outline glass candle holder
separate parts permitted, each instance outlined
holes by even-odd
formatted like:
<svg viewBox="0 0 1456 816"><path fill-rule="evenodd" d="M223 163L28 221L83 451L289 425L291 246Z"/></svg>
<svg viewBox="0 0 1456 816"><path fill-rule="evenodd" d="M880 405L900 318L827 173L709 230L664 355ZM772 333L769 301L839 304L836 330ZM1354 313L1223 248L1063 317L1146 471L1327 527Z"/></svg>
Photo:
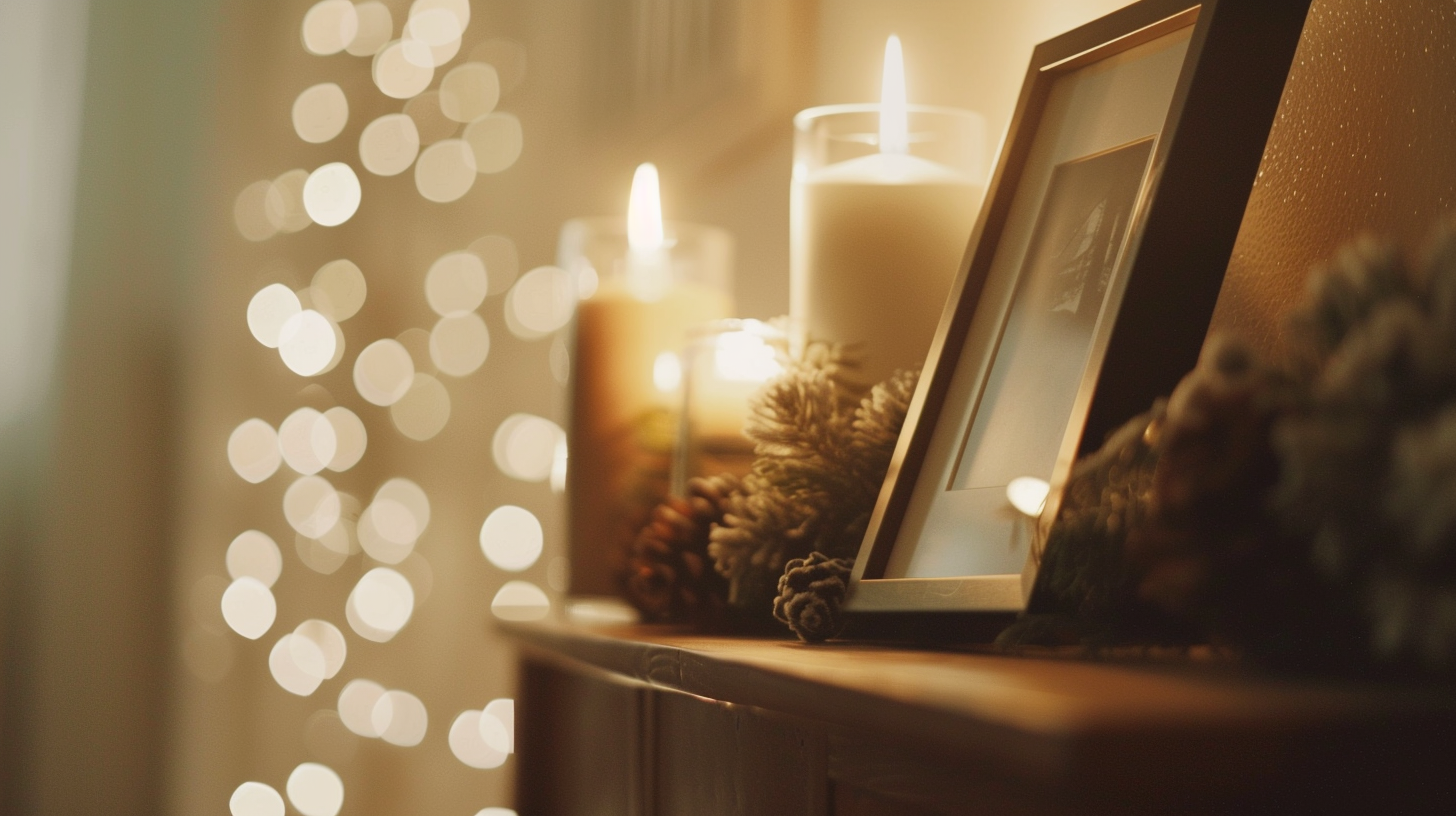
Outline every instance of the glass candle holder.
<svg viewBox="0 0 1456 816"><path fill-rule="evenodd" d="M732 314L731 275L734 242L727 232L714 226L665 222L660 246L632 248L625 219L619 218L584 218L566 222L560 234L557 263L575 277L582 298L576 310L567 471L571 564L570 592L574 595L616 595L628 545L669 490L682 378L678 354L691 327Z"/></svg>
<svg viewBox="0 0 1456 816"><path fill-rule="evenodd" d="M899 368L919 368L922 364L964 253L985 188L985 121L978 113L958 109L911 105L903 107L905 144L881 144L881 103L813 107L797 114L791 194L791 314L812 339L850 343L861 357L863 374L875 383Z"/></svg>
<svg viewBox="0 0 1456 816"><path fill-rule="evenodd" d="M744 433L754 397L764 383L783 372L787 357L787 334L781 329L757 320L731 319L712 322L693 330L683 353L683 378L682 401L672 487L674 495L686 495L686 483L692 477L730 474L740 477L748 474L754 460L754 445Z"/></svg>

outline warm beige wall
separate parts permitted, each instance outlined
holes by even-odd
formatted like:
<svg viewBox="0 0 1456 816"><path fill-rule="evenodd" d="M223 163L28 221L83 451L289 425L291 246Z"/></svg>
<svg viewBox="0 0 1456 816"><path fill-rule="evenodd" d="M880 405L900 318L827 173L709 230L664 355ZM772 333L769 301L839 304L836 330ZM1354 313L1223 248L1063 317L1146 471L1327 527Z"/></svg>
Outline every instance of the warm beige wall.
<svg viewBox="0 0 1456 816"><path fill-rule="evenodd" d="M1425 241L1437 218L1456 215L1456 17L1449 6L1414 0L1370 4L1362 0L1314 0L1244 217L1213 320L1214 329L1242 335L1269 352L1281 349L1284 317L1304 293L1308 272L1360 233L1389 237L1414 250Z"/></svg>

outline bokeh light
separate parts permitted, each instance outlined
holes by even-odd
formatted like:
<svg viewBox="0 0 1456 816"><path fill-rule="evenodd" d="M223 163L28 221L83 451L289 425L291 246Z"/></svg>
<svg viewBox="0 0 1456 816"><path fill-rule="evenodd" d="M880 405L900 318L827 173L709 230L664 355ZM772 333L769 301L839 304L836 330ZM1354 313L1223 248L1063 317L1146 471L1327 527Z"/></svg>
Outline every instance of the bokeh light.
<svg viewBox="0 0 1456 816"><path fill-rule="evenodd" d="M542 266L531 270L521 277L511 289L507 297L505 313L508 328L518 337L525 339L535 339L560 329L568 323L574 311L576 300L576 289L570 276L565 270L552 266Z"/></svg>
<svg viewBox="0 0 1456 816"><path fill-rule="evenodd" d="M674 393L680 387L682 378L682 364L680 355L673 351L663 351L655 358L653 366L653 379L654 387L659 391L665 393Z"/></svg>
<svg viewBox="0 0 1456 816"><path fill-rule="evenodd" d="M313 408L305 407L292 412L281 424L278 433L280 451L285 462L293 469L303 475L313 475L322 470L334 457L337 451L338 439L333 426L323 414Z"/></svg>
<svg viewBox="0 0 1456 816"><path fill-rule="evenodd" d="M377 499L364 510L359 519L358 528L359 542L364 552L376 561L391 565L398 564L409 556L418 540L421 530L417 519L403 504L393 499Z"/></svg>
<svg viewBox="0 0 1456 816"><path fill-rule="evenodd" d="M564 434L558 438L553 455L552 466L549 476L549 484L553 493L561 493L565 491L568 462L568 453L566 440Z"/></svg>
<svg viewBox="0 0 1456 816"><path fill-rule="evenodd" d="M415 368L410 354L401 343L392 339L383 339L374 342L361 351L355 363L353 375L354 382L360 396L370 403L381 406L389 406L403 397L408 391L415 375Z"/></svg>
<svg viewBox="0 0 1456 816"><path fill-rule="evenodd" d="M471 8L469 0L415 0L411 5L409 13L411 17L433 10L438 9L447 11L456 18L459 30L463 32L468 26L471 20Z"/></svg>
<svg viewBox="0 0 1456 816"><path fill-rule="evenodd" d="M487 559L498 568L514 572L522 571L534 565L542 552L544 540L542 527L538 519L527 509L512 505L504 505L491 512L483 523L479 536L480 546Z"/></svg>
<svg viewBox="0 0 1456 816"><path fill-rule="evenodd" d="M345 222L357 212L361 202L362 192L359 180L353 169L344 162L333 162L321 166L308 176L303 191L303 203L308 216L321 225L327 227L336 226Z"/></svg>
<svg viewBox="0 0 1456 816"><path fill-rule="evenodd" d="M454 202L464 196L473 186L477 172L475 156L471 146L461 139L446 139L430 146L422 151L415 164L415 175L416 187L423 198L438 203Z"/></svg>
<svg viewBox="0 0 1456 816"><path fill-rule="evenodd" d="M276 283L264 287L251 298L247 311L247 320L250 332L264 347L275 348L279 346L283 325L303 310L300 301L294 292L286 286Z"/></svg>
<svg viewBox="0 0 1456 816"><path fill-rule="evenodd" d="M406 395L390 406L391 419L401 434L415 441L426 441L436 436L447 424L451 411L451 403L448 391L440 381L429 374L417 373Z"/></svg>
<svg viewBox="0 0 1456 816"><path fill-rule="evenodd" d="M460 39L464 30L461 20L453 10L440 7L421 7L417 5L411 11L404 33L410 38L424 43L432 48L445 46Z"/></svg>
<svg viewBox="0 0 1456 816"><path fill-rule="evenodd" d="M347 123L349 110L346 95L337 83L321 83L305 89L295 100L292 110L292 120L295 131L302 140L309 143L325 143L338 136Z"/></svg>
<svg viewBox="0 0 1456 816"><path fill-rule="evenodd" d="M283 459L279 451L277 432L266 422L256 417L243 422L230 434L227 449L229 463L237 474L246 481L257 484L272 476L278 469Z"/></svg>
<svg viewBox="0 0 1456 816"><path fill-rule="evenodd" d="M464 377L479 369L488 357L490 349L490 335L484 320L475 312L468 312L459 315L441 318L431 331L429 346L431 360L440 371L453 377Z"/></svg>
<svg viewBox="0 0 1456 816"><path fill-rule="evenodd" d="M328 469L337 472L347 471L360 461L367 449L367 431L361 419L352 411L341 406L336 406L324 412L323 416L332 425L336 440L335 455L325 464Z"/></svg>
<svg viewBox="0 0 1456 816"><path fill-rule="evenodd" d="M564 433L558 425L545 418L529 414L517 413L506 418L497 429L493 437L492 446L493 457L499 469L508 476L528 482L544 481L550 477L559 441L564 440Z"/></svg>
<svg viewBox="0 0 1456 816"><path fill-rule="evenodd" d="M310 173L302 169L295 169L283 173L273 180L265 197L265 215L276 230L287 233L299 232L313 222L304 205L304 189Z"/></svg>
<svg viewBox="0 0 1456 816"><path fill-rule="evenodd" d="M501 766L507 758L507 753L494 748L487 743L482 736L481 722L482 712L478 710L471 710L460 713L454 721L449 732L448 741L451 751L459 761L470 767L480 769L489 769Z"/></svg>
<svg viewBox="0 0 1456 816"><path fill-rule="evenodd" d="M439 92L439 104L443 114L456 122L469 123L491 112L499 101L501 86L497 71L493 66L480 62L468 62L453 69L442 79Z"/></svg>
<svg viewBox="0 0 1456 816"><path fill-rule="evenodd" d="M386 692L377 700L371 713L371 723L381 739L395 745L407 747L417 745L423 740L427 730L428 720L426 709L418 697L400 690L391 690Z"/></svg>
<svg viewBox="0 0 1456 816"><path fill-rule="evenodd" d="M251 183L240 192L234 202L234 220L239 233L248 240L257 242L269 239L278 232L278 228L269 218L266 211L267 198L272 188L272 181L262 180Z"/></svg>
<svg viewBox="0 0 1456 816"><path fill-rule="evenodd" d="M484 708L481 723L481 734L486 743L497 750L507 753L514 753L514 724L515 720L514 699L499 698L492 701Z"/></svg>
<svg viewBox="0 0 1456 816"><path fill-rule="evenodd" d="M532 583L517 580L508 582L496 593L491 604L491 611L498 619L510 621L530 621L543 619L550 612L550 601L544 592Z"/></svg>
<svg viewBox="0 0 1456 816"><path fill-rule="evenodd" d="M391 565L400 563L410 555L418 540L430 523L431 513L428 497L417 483L402 478L394 478L384 483L375 494L371 503L359 517L359 542L364 551L374 560Z"/></svg>
<svg viewBox="0 0 1456 816"><path fill-rule="evenodd" d="M382 176L392 176L404 172L414 163L421 145L421 138L414 120L404 113L382 115L364 128L360 137L359 152L362 165L372 173Z"/></svg>
<svg viewBox="0 0 1456 816"><path fill-rule="evenodd" d="M269 655L269 669L274 679L281 688L296 696L310 696L322 683L324 668L324 656L316 643L290 632L276 642Z"/></svg>
<svg viewBox="0 0 1456 816"><path fill-rule="evenodd" d="M407 40L396 40L385 45L374 55L372 69L373 80L382 93L395 99L407 99L417 95L428 88L433 78L433 66L417 64L418 56L413 61L406 56L406 51L413 43ZM414 44L428 52L428 46ZM432 55L426 62L432 62Z"/></svg>
<svg viewBox="0 0 1456 816"><path fill-rule="evenodd" d="M352 628L362 637L377 642L387 642L408 623L413 611L415 600L413 590L407 579L395 570L383 567L376 567L363 575L350 594L346 606L346 615Z"/></svg>
<svg viewBox="0 0 1456 816"><path fill-rule="evenodd" d="M314 309L304 309L286 320L279 332L279 356L289 369L300 376L315 376L329 370L342 355L342 335L328 318Z"/></svg>
<svg viewBox="0 0 1456 816"><path fill-rule="evenodd" d="M285 493L283 505L285 518L298 534L311 538L320 538L337 524L341 516L341 501L338 493L327 480L318 476L303 476L293 482Z"/></svg>
<svg viewBox="0 0 1456 816"><path fill-rule="evenodd" d="M235 537L226 551L226 565L229 576L234 579L245 577L253 578L268 588L272 587L282 573L282 555L275 541L265 533L257 530L248 530Z"/></svg>
<svg viewBox="0 0 1456 816"><path fill-rule="evenodd" d="M477 172L484 174L498 173L512 166L519 157L523 148L523 130L519 119L511 113L498 112L485 115L473 121L466 127L463 138L471 148Z"/></svg>
<svg viewBox="0 0 1456 816"><path fill-rule="evenodd" d="M483 261L488 279L487 294L507 293L519 273L519 256L515 243L507 236L491 234L477 239L467 247L468 251L478 256Z"/></svg>
<svg viewBox="0 0 1456 816"><path fill-rule="evenodd" d="M255 640L263 636L271 627L277 615L276 601L270 589L257 579L245 576L234 580L223 593L220 606L224 620L233 631L249 640Z"/></svg>
<svg viewBox="0 0 1456 816"><path fill-rule="evenodd" d="M344 50L353 40L358 33L359 19L353 3L348 0L322 0L309 9L303 18L302 33L304 48L316 55L331 55Z"/></svg>
<svg viewBox="0 0 1456 816"><path fill-rule="evenodd" d="M387 689L375 682L363 679L355 679L346 684L340 692L337 708L338 714L344 726L353 733L368 738L378 738L379 732L373 728L372 715L375 705Z"/></svg>
<svg viewBox="0 0 1456 816"><path fill-rule="evenodd" d="M361 551L356 540L356 519L341 517L338 523L324 535L316 539L306 539L298 536L299 540L308 541L318 546L309 546L309 551L316 560L324 560L323 553L319 552L320 548L332 556L326 560L330 563L341 566L344 560L350 555ZM324 570L315 565L315 571L330 573L337 569L337 566L330 566Z"/></svg>
<svg viewBox="0 0 1456 816"><path fill-rule="evenodd" d="M433 263L427 273L425 283L426 299L432 309L441 316L448 317L473 311L482 303L488 293L488 278L484 261L477 254L467 251L446 253Z"/></svg>
<svg viewBox="0 0 1456 816"><path fill-rule="evenodd" d="M502 93L508 93L518 87L525 77L527 68L527 54L524 45L512 40L503 38L491 38L476 47L469 56L470 61L480 61L491 65L497 70Z"/></svg>
<svg viewBox="0 0 1456 816"><path fill-rule="evenodd" d="M364 275L357 265L346 259L338 259L325 264L314 274L308 291L313 307L334 322L342 322L352 317L362 308L367 296L367 283Z"/></svg>
<svg viewBox="0 0 1456 816"><path fill-rule="evenodd" d="M323 658L322 679L330 679L337 675L345 663L347 652L347 644L343 633L332 623L319 619L310 619L302 622L294 629L294 635L313 643L319 650Z"/></svg>
<svg viewBox="0 0 1456 816"><path fill-rule="evenodd" d="M377 0L355 4L358 21L357 33L345 49L349 54L361 57L371 57L390 40L393 34L393 18L388 6Z"/></svg>
<svg viewBox="0 0 1456 816"><path fill-rule="evenodd" d="M325 540L338 535L345 522L341 519L330 532L320 539L311 538L296 534L294 540L296 553L300 561L312 571L325 575L331 575L347 562L347 552L341 552L333 545L325 543Z"/></svg>
<svg viewBox="0 0 1456 816"><path fill-rule="evenodd" d="M285 806L281 795L272 787L261 782L247 781L238 786L230 797L229 806L232 816L285 816Z"/></svg>
<svg viewBox="0 0 1456 816"><path fill-rule="evenodd" d="M317 763L308 762L298 765L288 777L286 788L289 800L302 816L337 816L342 806L344 795L343 781L338 774L327 766Z"/></svg>

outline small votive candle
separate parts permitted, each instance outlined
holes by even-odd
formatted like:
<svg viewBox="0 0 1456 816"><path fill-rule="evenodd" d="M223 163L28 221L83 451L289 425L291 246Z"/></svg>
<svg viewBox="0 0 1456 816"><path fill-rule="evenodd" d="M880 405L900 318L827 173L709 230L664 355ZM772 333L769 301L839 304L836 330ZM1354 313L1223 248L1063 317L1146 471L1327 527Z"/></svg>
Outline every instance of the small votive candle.
<svg viewBox="0 0 1456 816"><path fill-rule="evenodd" d="M748 473L754 459L754 446L745 433L755 395L767 381L783 372L787 345L786 333L768 324L757 320L733 319L716 321L694 330L683 352L683 400L674 468L673 493L686 496L686 481L692 477L730 474L741 477Z"/></svg>

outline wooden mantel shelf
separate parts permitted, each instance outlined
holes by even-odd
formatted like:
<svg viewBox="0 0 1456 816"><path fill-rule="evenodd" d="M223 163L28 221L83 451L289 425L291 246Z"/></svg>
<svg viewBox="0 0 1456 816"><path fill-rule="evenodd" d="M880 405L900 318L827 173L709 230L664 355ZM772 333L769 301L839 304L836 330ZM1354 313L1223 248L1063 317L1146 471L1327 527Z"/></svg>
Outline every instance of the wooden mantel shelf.
<svg viewBox="0 0 1456 816"><path fill-rule="evenodd" d="M1256 805L1286 812L1293 805L1350 804L1354 797L1391 806L1393 797L1415 803L1456 802L1450 769L1456 756L1456 695L1448 691L1292 681L1248 676L1229 667L1109 664L847 644L811 646L788 640L703 636L657 627L598 629L545 623L508 625L505 631L523 647L525 659L660 692L681 692L724 706L768 712L805 724L806 733L823 734L830 785L874 783L874 775L905 775L905 768L934 769L899 781L901 794L870 784L871 793L919 802L920 810L869 809L862 812L968 812L935 809L936 795L915 796L923 787L958 788L956 796L995 787L998 806L1030 797L1040 803L1031 813L1116 809L1128 806ZM531 688L523 688L522 728L529 729ZM901 761L877 764L875 755Z"/></svg>

